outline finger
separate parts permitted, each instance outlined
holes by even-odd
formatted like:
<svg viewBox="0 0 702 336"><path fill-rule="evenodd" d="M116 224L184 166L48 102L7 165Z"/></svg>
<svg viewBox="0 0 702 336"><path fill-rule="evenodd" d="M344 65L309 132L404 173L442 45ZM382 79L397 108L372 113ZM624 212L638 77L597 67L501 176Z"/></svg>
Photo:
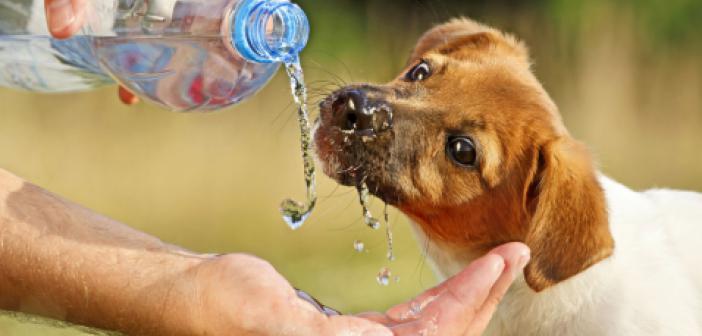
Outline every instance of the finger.
<svg viewBox="0 0 702 336"><path fill-rule="evenodd" d="M419 318L422 310L435 299L438 297L441 292L445 290L446 282L444 282L439 285L426 291L410 301L395 306L389 309L386 313L387 317L397 322L404 322L417 319Z"/></svg>
<svg viewBox="0 0 702 336"><path fill-rule="evenodd" d="M124 87L120 85L118 91L118 95L121 102L127 105L133 105L139 102L139 98L130 91Z"/></svg>
<svg viewBox="0 0 702 336"><path fill-rule="evenodd" d="M419 318L422 310L435 299L437 298L439 294L443 292L451 282L456 281L453 280L461 274L452 277L438 285L430 289L408 302L400 304L389 309L386 314L392 319L399 322L404 321L413 320Z"/></svg>
<svg viewBox="0 0 702 336"><path fill-rule="evenodd" d="M366 319L386 326L395 324L395 322L386 315L378 312L363 312L365 313L356 314L355 316L357 317Z"/></svg>
<svg viewBox="0 0 702 336"><path fill-rule="evenodd" d="M387 316L397 322L407 321L419 318L422 310L437 297L456 276L455 276L426 291L410 301L395 306L389 309L386 313ZM488 253L501 255L509 265L519 264L518 260L525 256L527 263L529 258L529 249L524 244L518 243L507 243L492 250Z"/></svg>
<svg viewBox="0 0 702 336"><path fill-rule="evenodd" d="M425 321L415 320L401 323L390 327L391 332L392 331L394 336L413 336L417 335L428 336L434 336L439 335L437 329L437 324L427 324Z"/></svg>
<svg viewBox="0 0 702 336"><path fill-rule="evenodd" d="M328 318L325 326L319 330L316 330L315 333L311 333L308 335L342 335L365 336L394 336L391 330L375 322L361 318L350 316L333 316Z"/></svg>
<svg viewBox="0 0 702 336"><path fill-rule="evenodd" d="M392 332L380 323L368 319L352 316L340 315L328 316L321 313L306 300L301 299L294 293L292 309L296 314L282 314L276 321L278 325L277 329L272 329L270 334L280 334L280 330L287 330L291 326L295 326L294 335L337 335L360 336L392 336Z"/></svg>
<svg viewBox="0 0 702 336"><path fill-rule="evenodd" d="M418 334L429 335L463 335L481 307L487 299L491 289L505 268L505 260L499 254L488 254L473 262L463 271L448 281L443 292L422 311L419 319L392 327L393 332L397 335L414 335Z"/></svg>
<svg viewBox="0 0 702 336"><path fill-rule="evenodd" d="M500 246L489 253L499 254L504 258L506 267L494 286L485 302L468 328L467 335L471 336L476 335L481 335L490 321L498 305L513 282L522 272L524 268L530 259L530 252L527 246L520 243L511 243Z"/></svg>
<svg viewBox="0 0 702 336"><path fill-rule="evenodd" d="M447 285L453 277L428 290L413 299L407 302L399 304L389 309L386 313L388 317L398 322L411 320L419 318L419 313L430 303L437 298L440 293L444 291Z"/></svg>
<svg viewBox="0 0 702 336"><path fill-rule="evenodd" d="M86 0L45 0L45 9L48 28L53 37L62 39L67 38L76 33L80 28L84 20L84 17L86 5Z"/></svg>

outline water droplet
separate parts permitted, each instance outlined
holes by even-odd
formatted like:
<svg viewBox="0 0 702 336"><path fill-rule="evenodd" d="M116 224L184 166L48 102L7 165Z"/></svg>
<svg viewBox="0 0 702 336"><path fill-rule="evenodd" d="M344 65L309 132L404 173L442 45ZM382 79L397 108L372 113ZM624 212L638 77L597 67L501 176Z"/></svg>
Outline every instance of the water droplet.
<svg viewBox="0 0 702 336"><path fill-rule="evenodd" d="M304 76L299 59L296 57L293 61L285 64L285 68L289 77L294 100L298 107L298 117L301 136L301 146L304 169L304 173L306 188L306 202L303 203L290 199L285 200L281 205L281 212L284 220L294 231L302 226L314 208L317 198L315 187L315 183L316 175L312 150L311 129L307 104L307 91L304 80Z"/></svg>
<svg viewBox="0 0 702 336"><path fill-rule="evenodd" d="M391 252L393 251L388 251L386 255L387 260L390 261L395 261L395 257L393 253Z"/></svg>
<svg viewBox="0 0 702 336"><path fill-rule="evenodd" d="M381 285L384 286L388 286L390 281L391 273L390 269L387 267L383 267L378 273L376 277L377 282Z"/></svg>
<svg viewBox="0 0 702 336"><path fill-rule="evenodd" d="M354 250L357 252L363 252L365 247L363 242L359 240L357 240L353 242Z"/></svg>
<svg viewBox="0 0 702 336"><path fill-rule="evenodd" d="M419 336L434 336L438 334L438 328L437 317L435 316L423 323L423 329L419 330Z"/></svg>
<svg viewBox="0 0 702 336"><path fill-rule="evenodd" d="M281 205L281 212L284 220L292 230L296 230L302 226L309 216L311 212L312 208L306 209L305 205L303 205L296 201L290 199L286 199Z"/></svg>
<svg viewBox="0 0 702 336"><path fill-rule="evenodd" d="M342 314L338 311L332 308L325 306L323 306L323 313L327 316L338 316Z"/></svg>
<svg viewBox="0 0 702 336"><path fill-rule="evenodd" d="M364 221L366 225L374 230L378 230L380 227L380 223L377 219L373 218L369 211L367 215L364 215Z"/></svg>
<svg viewBox="0 0 702 336"><path fill-rule="evenodd" d="M410 305L410 307L409 316L414 318L420 316L420 315L422 311L423 307L420 303L416 302L412 302Z"/></svg>

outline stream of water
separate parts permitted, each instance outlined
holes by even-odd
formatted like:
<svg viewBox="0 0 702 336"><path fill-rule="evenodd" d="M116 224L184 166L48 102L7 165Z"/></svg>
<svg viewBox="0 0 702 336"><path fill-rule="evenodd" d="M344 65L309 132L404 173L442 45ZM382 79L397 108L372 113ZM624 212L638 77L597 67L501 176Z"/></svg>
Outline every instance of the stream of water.
<svg viewBox="0 0 702 336"><path fill-rule="evenodd" d="M293 61L285 64L286 73L290 79L291 88L294 100L297 106L299 124L301 136L301 147L304 170L304 177L306 188L306 201L302 202L291 199L284 200L281 205L281 212L284 220L291 229L295 230L301 227L308 218L316 205L317 198L315 185L316 173L312 151L312 141L310 119L307 104L307 90L305 85L304 74L298 57ZM357 187L365 225L375 230L381 227L380 221L373 217L369 209L369 190L364 180ZM387 204L384 210L384 220L386 227L387 252L386 257L391 262L395 260L393 249L393 236L388 214ZM389 285L391 274L389 267L383 267L377 276L378 282L382 285ZM364 244L359 241L354 241L354 249L358 252L363 252Z"/></svg>
<svg viewBox="0 0 702 336"><path fill-rule="evenodd" d="M281 212L285 221L291 229L295 230L301 227L309 216L315 206L317 199L315 184L316 177L316 173L312 151L311 129L307 104L307 90L305 84L303 71L298 57L295 60L284 65L290 80L293 97L298 109L298 118L301 135L301 147L304 169L304 176L306 188L306 198L305 202L301 202L291 199L284 200L281 205Z"/></svg>

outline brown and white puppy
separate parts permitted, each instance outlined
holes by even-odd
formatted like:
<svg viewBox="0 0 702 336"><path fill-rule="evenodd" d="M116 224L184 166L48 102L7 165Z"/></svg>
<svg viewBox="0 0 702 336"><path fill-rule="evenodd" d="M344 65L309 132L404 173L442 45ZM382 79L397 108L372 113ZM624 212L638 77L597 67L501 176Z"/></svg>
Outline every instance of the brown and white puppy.
<svg viewBox="0 0 702 336"><path fill-rule="evenodd" d="M356 186L365 182L372 193L401 210L415 222L418 235L428 246L427 253L441 277L454 275L476 257L505 242L522 241L532 249L532 260L504 299L488 330L488 335L700 335L702 322L701 273L702 258L695 245L702 242L702 195L671 191L635 192L597 173L586 147L572 138L562 123L558 109L532 73L527 48L520 41L494 29L466 19L458 19L432 29L421 38L411 56L408 69L386 85L355 84L335 92L323 102L315 134L317 154L326 174L345 185Z"/></svg>

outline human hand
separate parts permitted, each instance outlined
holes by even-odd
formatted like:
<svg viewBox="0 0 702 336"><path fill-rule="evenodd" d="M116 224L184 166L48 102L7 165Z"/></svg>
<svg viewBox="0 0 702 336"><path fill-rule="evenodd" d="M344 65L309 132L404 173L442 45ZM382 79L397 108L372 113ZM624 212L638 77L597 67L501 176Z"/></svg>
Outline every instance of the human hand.
<svg viewBox="0 0 702 336"><path fill-rule="evenodd" d="M175 280L169 295L163 305L171 308L161 314L171 316L162 320L161 330L156 330L154 335L166 331L171 334L180 332L184 335L217 335L224 334L247 335L407 335L434 335L451 336L480 335L486 328L499 302L513 281L529 260L529 249L521 243L509 243L496 248L483 257L473 262L462 272L410 301L394 307L384 314L366 313L355 316L347 316L331 314L309 297L302 299L299 294L269 263L253 256L242 254L233 254L201 259Z"/></svg>
<svg viewBox="0 0 702 336"><path fill-rule="evenodd" d="M396 336L413 335L437 335L448 336L481 335L486 328L500 301L513 281L522 271L529 260L530 254L529 249L521 243L509 243L494 249L486 255L470 264L465 270L435 287L425 292L409 302L393 307L384 314L372 313L359 315L388 326Z"/></svg>
<svg viewBox="0 0 702 336"><path fill-rule="evenodd" d="M182 325L176 326L163 326L165 331L182 330L189 335L316 335L380 335L392 336L392 331L379 324L356 316L328 316L308 301L301 299L294 288L268 263L258 258L242 254L232 254L205 259L192 267L174 286L173 294L167 300L169 306L174 308L167 313L178 314L165 320Z"/></svg>
<svg viewBox="0 0 702 336"><path fill-rule="evenodd" d="M3 224L2 236L7 238L0 251L0 309L25 312L99 328L142 335L374 335L415 335L425 330L427 335L471 335L481 333L512 278L526 261L528 250L521 244L507 244L471 264L465 271L407 303L396 307L383 314L365 314L361 316L328 316L320 311L320 307L300 298L290 284L266 262L252 256L236 254L217 257L198 255L170 245L48 193L0 169L0 220ZM43 272L34 272L38 266Z"/></svg>
<svg viewBox="0 0 702 336"><path fill-rule="evenodd" d="M56 38L62 39L70 37L78 31L82 25L86 7L86 0L45 0L45 10L47 25L51 34Z"/></svg>
<svg viewBox="0 0 702 336"><path fill-rule="evenodd" d="M45 11L48 29L54 38L63 39L70 37L79 31L84 21L85 13L87 6L87 0L45 0ZM127 105L131 105L138 102L138 97L122 86L119 86L118 96L121 101Z"/></svg>

